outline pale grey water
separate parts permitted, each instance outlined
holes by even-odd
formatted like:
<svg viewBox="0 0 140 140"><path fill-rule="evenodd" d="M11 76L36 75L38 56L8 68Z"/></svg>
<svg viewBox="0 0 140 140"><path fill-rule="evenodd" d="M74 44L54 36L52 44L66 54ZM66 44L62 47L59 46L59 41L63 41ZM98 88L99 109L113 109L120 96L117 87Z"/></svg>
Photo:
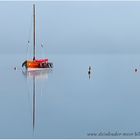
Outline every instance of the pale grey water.
<svg viewBox="0 0 140 140"><path fill-rule="evenodd" d="M32 110L33 102L33 76L26 77L22 72L21 68L21 64L24 60L24 55L1 55L0 60L3 62L0 66L0 106L0 138L74 138L100 138L92 135L94 133L107 132L114 133L116 132L121 133L121 136L99 136L102 138L140 138L140 135L135 137L135 132L140 132L140 127L139 123L140 113L139 106L140 108L140 55L100 55L57 55L48 55L48 57L54 64L53 70L46 75L35 76L35 94L36 98L35 115L35 125L33 130L33 108ZM92 68L91 78L88 77L88 68L89 64ZM132 133L131 136L124 136L123 133ZM134 72L135 68L137 68L139 72ZM14 70L15 65L19 69Z"/></svg>

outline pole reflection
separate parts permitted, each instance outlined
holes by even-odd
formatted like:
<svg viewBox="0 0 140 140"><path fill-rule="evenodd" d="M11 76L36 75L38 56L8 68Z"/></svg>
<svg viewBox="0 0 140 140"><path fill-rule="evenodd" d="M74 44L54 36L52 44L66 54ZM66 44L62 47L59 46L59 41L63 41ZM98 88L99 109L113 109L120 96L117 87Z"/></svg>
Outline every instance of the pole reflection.
<svg viewBox="0 0 140 140"><path fill-rule="evenodd" d="M33 132L35 128L36 116L36 81L39 80L48 79L48 74L52 72L52 69L48 69L44 70L37 70L29 71L25 70L27 71L22 71L23 75L28 79L32 79L32 124Z"/></svg>

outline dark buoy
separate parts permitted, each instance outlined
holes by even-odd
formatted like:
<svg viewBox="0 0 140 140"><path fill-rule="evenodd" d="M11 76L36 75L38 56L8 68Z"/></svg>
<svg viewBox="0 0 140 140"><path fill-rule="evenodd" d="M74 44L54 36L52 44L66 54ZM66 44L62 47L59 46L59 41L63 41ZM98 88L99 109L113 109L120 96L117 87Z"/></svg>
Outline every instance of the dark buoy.
<svg viewBox="0 0 140 140"><path fill-rule="evenodd" d="M135 69L135 72L137 72L137 69Z"/></svg>
<svg viewBox="0 0 140 140"><path fill-rule="evenodd" d="M15 70L18 68L14 67L14 71Z"/></svg>
<svg viewBox="0 0 140 140"><path fill-rule="evenodd" d="M91 66L89 66L89 72L91 70Z"/></svg>
<svg viewBox="0 0 140 140"><path fill-rule="evenodd" d="M89 75L89 79L90 79L91 71L91 66L89 66L88 75Z"/></svg>

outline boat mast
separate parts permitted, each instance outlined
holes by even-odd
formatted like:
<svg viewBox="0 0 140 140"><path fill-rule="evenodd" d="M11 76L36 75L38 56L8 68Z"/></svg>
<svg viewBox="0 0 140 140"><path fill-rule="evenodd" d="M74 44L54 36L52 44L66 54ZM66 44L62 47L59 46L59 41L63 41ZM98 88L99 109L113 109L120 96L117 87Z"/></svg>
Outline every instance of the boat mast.
<svg viewBox="0 0 140 140"><path fill-rule="evenodd" d="M35 27L35 4L33 4L33 60L35 60L35 49L36 41L35 41L36 39L35 36L36 38L35 34L36 36L35 32L36 34Z"/></svg>

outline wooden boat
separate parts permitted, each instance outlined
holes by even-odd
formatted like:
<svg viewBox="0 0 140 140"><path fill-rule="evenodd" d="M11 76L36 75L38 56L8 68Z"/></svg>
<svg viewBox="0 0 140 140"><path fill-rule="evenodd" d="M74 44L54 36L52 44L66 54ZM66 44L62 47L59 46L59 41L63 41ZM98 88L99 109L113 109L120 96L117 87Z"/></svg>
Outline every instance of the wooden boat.
<svg viewBox="0 0 140 140"><path fill-rule="evenodd" d="M36 51L36 30L35 21L36 17L35 12L35 4L33 4L33 59L31 60L26 60L22 63L22 67L24 67L28 70L40 70L44 69L53 68L53 63L49 62L48 59L49 58L41 59L36 59L36 55L35 57Z"/></svg>

